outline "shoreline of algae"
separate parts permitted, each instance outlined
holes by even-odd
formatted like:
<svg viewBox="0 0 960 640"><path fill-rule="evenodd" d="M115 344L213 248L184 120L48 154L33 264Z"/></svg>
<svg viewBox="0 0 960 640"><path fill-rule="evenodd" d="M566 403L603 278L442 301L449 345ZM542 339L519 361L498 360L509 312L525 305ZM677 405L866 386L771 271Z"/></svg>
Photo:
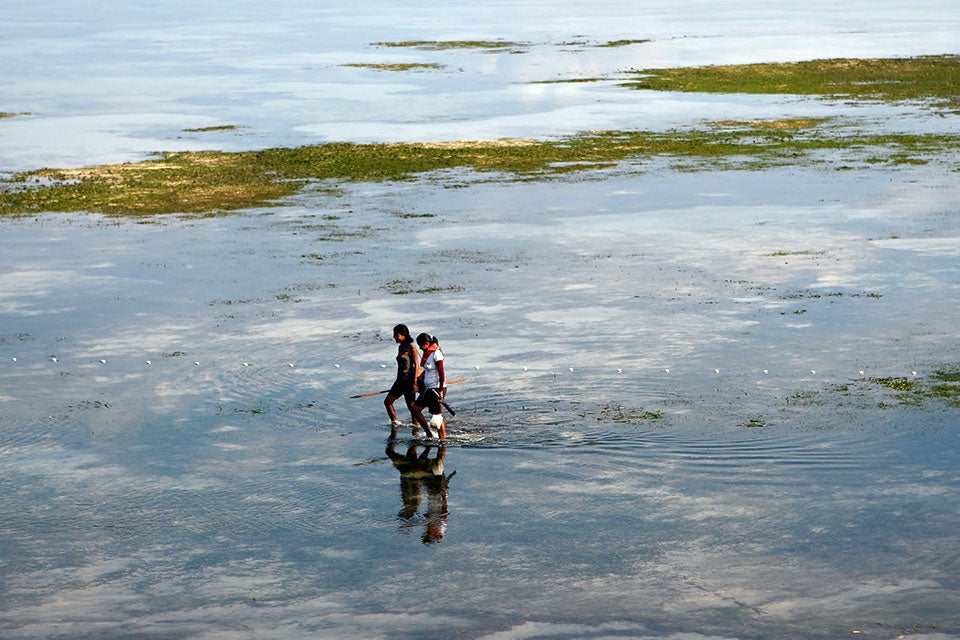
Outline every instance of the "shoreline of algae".
<svg viewBox="0 0 960 640"><path fill-rule="evenodd" d="M960 85L960 56L944 54L902 58L855 59L838 58L795 62L705 66L631 71L635 79L620 83L629 88L661 91L819 96L835 99L899 102L915 100L929 100L936 106L960 107L960 96L956 90Z"/></svg>
<svg viewBox="0 0 960 640"><path fill-rule="evenodd" d="M523 140L374 144L337 143L241 152L198 151L160 154L158 158L134 163L75 169L43 169L16 175L0 191L0 214L32 214L44 212L91 212L109 215L206 214L262 206L299 192L306 184L327 180L372 182L406 180L435 171L456 168L508 174L514 179L547 179L567 173L603 169L622 163L670 159L680 171L735 167L757 169L807 162L825 163L811 156L825 151L854 153L854 157L840 160L874 164L914 164L927 162L930 156L960 147L960 135L898 134L840 134L817 119L792 122L722 122L699 129L663 132L633 131L592 132L552 141Z"/></svg>
<svg viewBox="0 0 960 640"><path fill-rule="evenodd" d="M56 212L91 212L112 215L145 216L170 213L207 214L263 206L299 192L307 183L323 181L379 181L406 180L435 171L455 168L507 174L514 179L548 179L565 173L602 170L626 162L642 163L666 158L679 170L699 170L731 167L753 169L808 163L850 168L850 164L921 164L960 147L960 134L869 134L847 131L822 117L770 121L751 119L716 122L681 130L585 132L556 140L508 140L435 143L358 144L344 142L240 152L203 151L159 154L156 158L134 163L75 169L44 169L13 175L0 184L0 216ZM825 83L838 92L857 86L867 98L887 100L922 99L936 105L958 100L954 88L960 85L960 56L928 56L920 58L822 61L686 68L649 72L629 87L677 90L810 95L821 93ZM403 42L388 46L423 46L420 42ZM833 153L827 161L822 152Z"/></svg>

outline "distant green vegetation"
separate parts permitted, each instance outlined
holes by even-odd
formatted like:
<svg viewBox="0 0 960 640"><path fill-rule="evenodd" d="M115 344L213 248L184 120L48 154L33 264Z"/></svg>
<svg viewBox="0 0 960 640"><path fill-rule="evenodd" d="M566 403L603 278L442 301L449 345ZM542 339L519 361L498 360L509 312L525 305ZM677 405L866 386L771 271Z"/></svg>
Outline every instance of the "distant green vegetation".
<svg viewBox="0 0 960 640"><path fill-rule="evenodd" d="M401 72L406 71L429 70L434 70L443 69L445 66L437 63L353 63L341 65L345 67L360 68L364 68L376 70Z"/></svg>
<svg viewBox="0 0 960 640"><path fill-rule="evenodd" d="M923 162L936 153L953 152L960 144L960 133L952 136L920 134L842 134L819 121L805 120L800 123L789 121L715 124L696 129L659 132L639 131L611 131L586 133L557 140L512 140L448 143L363 144L344 143L232 153L214 151L163 153L156 159L136 163L67 170L45 169L19 174L0 186L0 214L20 214L53 211L85 211L116 215L149 215L169 213L212 213L261 206L299 192L305 184L323 180L356 181L404 180L435 170L461 168L504 174L519 179L543 179L565 173L603 169L625 161L637 163L670 161L685 171L722 167L762 168L804 162L823 162L821 151L841 152L842 162L886 163Z"/></svg>
<svg viewBox="0 0 960 640"><path fill-rule="evenodd" d="M239 128L235 125L215 125L217 126L212 126L196 128L192 128L184 129L184 132L194 133L237 130L235 129Z"/></svg>
<svg viewBox="0 0 960 640"><path fill-rule="evenodd" d="M394 280L380 287L385 290L394 295L405 295L416 294L421 295L462 291L463 287L456 285L438 286L440 285L431 285L425 286L421 283L408 280Z"/></svg>
<svg viewBox="0 0 960 640"><path fill-rule="evenodd" d="M31 115L28 113L20 113L0 112L0 119L11 118L26 116Z"/></svg>
<svg viewBox="0 0 960 640"><path fill-rule="evenodd" d="M399 48L414 48L435 51L441 50L470 49L488 51L499 51L524 49L530 45L523 43L496 40L492 41L480 40L442 41L410 40L412 41L380 42L373 43L373 46Z"/></svg>
<svg viewBox="0 0 960 640"><path fill-rule="evenodd" d="M949 409L960 408L960 367L951 366L938 369L927 375L919 376L915 373L910 377L898 376L872 377L853 380L848 384L832 385L820 390L799 392L786 400L788 405L830 406L838 402L859 407L877 406L883 409L903 407L923 408L938 405Z"/></svg>
<svg viewBox="0 0 960 640"><path fill-rule="evenodd" d="M632 88L664 91L728 93L817 95L835 98L891 101L931 100L956 106L960 104L960 55L940 55L909 58L881 59L832 59L787 63L710 66L635 71L635 79L623 84Z"/></svg>
<svg viewBox="0 0 960 640"><path fill-rule="evenodd" d="M565 173L601 170L624 163L656 163L683 170L726 168L760 169L791 164L820 164L841 169L879 165L924 164L938 155L952 161L960 144L960 134L881 134L853 131L829 119L797 118L780 120L721 121L674 131L595 131L553 140L509 140L448 143L368 144L338 143L235 153L211 151L161 154L155 159L137 163L66 170L47 169L17 174L0 183L0 214L27 214L51 211L89 211L111 215L204 214L262 206L298 192L306 184L321 181L370 181L403 180L438 170L460 168L497 173L503 179L546 179ZM825 60L797 63L704 67L643 72L630 86L647 89L804 94L892 101L917 100L960 106L960 56L928 56L919 58L872 60ZM524 44L504 41L409 41L376 43L380 46L449 49L512 50ZM440 65L414 64L353 65L388 70L436 68ZM233 124L187 130L193 132L230 130ZM610 46L642 41L612 41Z"/></svg>
<svg viewBox="0 0 960 640"><path fill-rule="evenodd" d="M613 48L633 45L638 44L642 44L647 43L652 41L648 39L623 39L619 40L609 41L597 46L604 47Z"/></svg>

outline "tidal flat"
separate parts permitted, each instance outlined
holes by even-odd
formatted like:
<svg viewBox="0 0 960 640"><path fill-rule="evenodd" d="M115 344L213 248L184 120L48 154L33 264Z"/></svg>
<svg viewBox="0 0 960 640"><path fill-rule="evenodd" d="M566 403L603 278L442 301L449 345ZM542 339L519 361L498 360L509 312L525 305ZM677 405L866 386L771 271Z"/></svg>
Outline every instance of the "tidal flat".
<svg viewBox="0 0 960 640"><path fill-rule="evenodd" d="M956 112L935 96L904 100L637 90L620 82L633 70L763 62L765 58L894 59L948 52L960 26L938 3L865 3L856 11L814 1L815 26L758 2L740 2L737 22L702 3L659 4L624 30L626 5L602 2L572 28L563 21L574 7L508 3L480 8L380 3L335 8L304 4L283 12L239 2L231 20L198 7L182 25L177 8L122 8L123 23L94 9L69 15L100 37L34 41L34 13L11 16L4 46L91 71L90 84L55 84L68 98L33 90L30 105L1 90L3 121L0 276L0 636L12 638L664 638L960 638L960 472L960 338L954 313L960 298ZM391 327L399 322L440 337L451 378L447 443L389 439L381 396L350 398L389 387L395 365ZM77 162L70 135L58 146L28 135L62 125L88 143ZM95 98L112 74L148 77L107 93L122 115ZM96 66L105 41L128 44L127 64ZM7 86L36 87L35 75L23 68Z"/></svg>

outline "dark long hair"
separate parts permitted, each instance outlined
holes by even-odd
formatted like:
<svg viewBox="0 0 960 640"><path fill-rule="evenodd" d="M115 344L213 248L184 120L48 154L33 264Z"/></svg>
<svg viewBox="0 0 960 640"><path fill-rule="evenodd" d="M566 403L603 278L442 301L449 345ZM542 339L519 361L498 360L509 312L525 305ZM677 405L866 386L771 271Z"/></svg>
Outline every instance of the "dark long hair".
<svg viewBox="0 0 960 640"><path fill-rule="evenodd" d="M393 329L394 334L402 336L404 344L409 344L413 342L409 329L405 324L397 324Z"/></svg>
<svg viewBox="0 0 960 640"><path fill-rule="evenodd" d="M426 333L422 333L417 336L416 341L418 345L422 348L427 345L435 344L439 349L439 342L436 336L431 336Z"/></svg>

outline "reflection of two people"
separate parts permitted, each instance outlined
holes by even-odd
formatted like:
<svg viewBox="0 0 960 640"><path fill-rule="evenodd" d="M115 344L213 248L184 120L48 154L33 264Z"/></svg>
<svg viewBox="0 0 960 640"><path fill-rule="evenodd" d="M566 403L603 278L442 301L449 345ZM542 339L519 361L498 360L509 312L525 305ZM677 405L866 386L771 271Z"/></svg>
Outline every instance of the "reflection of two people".
<svg viewBox="0 0 960 640"><path fill-rule="evenodd" d="M447 476L444 472L445 447L439 446L435 457L430 458L431 447L426 445L421 453L416 443L410 444L404 454L396 451L397 441L391 440L387 445L386 454L400 473L401 494L403 507L398 516L402 523L401 528L412 528L419 522L424 523L424 532L421 538L424 544L432 544L440 541L445 533L447 516L447 492L449 480L456 472ZM418 519L418 513L422 504L422 494L425 490L427 498L426 510Z"/></svg>

